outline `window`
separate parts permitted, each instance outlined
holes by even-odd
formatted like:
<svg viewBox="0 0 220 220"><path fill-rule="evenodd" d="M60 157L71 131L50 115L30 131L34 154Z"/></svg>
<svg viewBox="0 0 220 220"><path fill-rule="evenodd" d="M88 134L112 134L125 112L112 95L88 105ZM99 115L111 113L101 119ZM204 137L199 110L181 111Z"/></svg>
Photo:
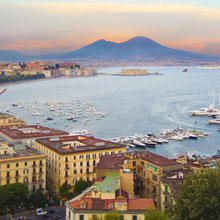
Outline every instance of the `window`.
<svg viewBox="0 0 220 220"><path fill-rule="evenodd" d="M42 173L42 167L40 167L39 172L40 173Z"/></svg>
<svg viewBox="0 0 220 220"><path fill-rule="evenodd" d="M19 174L19 171L16 171L16 176L20 175Z"/></svg>
<svg viewBox="0 0 220 220"><path fill-rule="evenodd" d="M168 200L168 196L165 196L165 201L167 204Z"/></svg>
<svg viewBox="0 0 220 220"><path fill-rule="evenodd" d="M169 186L165 185L165 193L168 193L168 187Z"/></svg>
<svg viewBox="0 0 220 220"><path fill-rule="evenodd" d="M149 164L147 164L146 167L149 168Z"/></svg>
<svg viewBox="0 0 220 220"><path fill-rule="evenodd" d="M123 152L121 151L117 152L120 154Z"/></svg>
<svg viewBox="0 0 220 220"><path fill-rule="evenodd" d="M136 161L133 161L133 166L137 165L136 164Z"/></svg>
<svg viewBox="0 0 220 220"><path fill-rule="evenodd" d="M157 176L156 175L152 175L153 182L154 181L158 182L157 181Z"/></svg>
<svg viewBox="0 0 220 220"><path fill-rule="evenodd" d="M132 218L132 220L137 220L137 216L135 215L133 215Z"/></svg>
<svg viewBox="0 0 220 220"><path fill-rule="evenodd" d="M109 155L108 151L107 153L106 151L105 155Z"/></svg>
<svg viewBox="0 0 220 220"><path fill-rule="evenodd" d="M19 163L16 163L16 167L20 166L19 165Z"/></svg>
<svg viewBox="0 0 220 220"><path fill-rule="evenodd" d="M10 168L10 164L7 164L7 168Z"/></svg>
<svg viewBox="0 0 220 220"><path fill-rule="evenodd" d="M89 168L87 168L86 171L87 174L89 174Z"/></svg>
<svg viewBox="0 0 220 220"><path fill-rule="evenodd" d="M93 164L94 165L96 165L96 161L94 159Z"/></svg>
<svg viewBox="0 0 220 220"><path fill-rule="evenodd" d="M27 166L27 162L25 162L24 165Z"/></svg>
<svg viewBox="0 0 220 220"><path fill-rule="evenodd" d="M80 166L83 166L83 162L80 162Z"/></svg>
<svg viewBox="0 0 220 220"><path fill-rule="evenodd" d="M69 210L68 214L69 220L71 217L71 212Z"/></svg>
<svg viewBox="0 0 220 220"><path fill-rule="evenodd" d="M43 165L42 161L41 159L39 164L42 165Z"/></svg>
<svg viewBox="0 0 220 220"><path fill-rule="evenodd" d="M33 166L36 166L36 161L33 161Z"/></svg>
<svg viewBox="0 0 220 220"><path fill-rule="evenodd" d="M141 161L141 165L144 165L144 163L145 162Z"/></svg>
<svg viewBox="0 0 220 220"><path fill-rule="evenodd" d="M77 174L77 170L74 170L74 174Z"/></svg>
<svg viewBox="0 0 220 220"><path fill-rule="evenodd" d="M87 161L87 166L89 166L89 161Z"/></svg>
<svg viewBox="0 0 220 220"><path fill-rule="evenodd" d="M152 189L153 194L156 194L156 186L153 186Z"/></svg>
<svg viewBox="0 0 220 220"><path fill-rule="evenodd" d="M154 171L157 172L157 168L154 168Z"/></svg>
<svg viewBox="0 0 220 220"><path fill-rule="evenodd" d="M111 155L114 155L115 153L116 152L111 152Z"/></svg>
<svg viewBox="0 0 220 220"><path fill-rule="evenodd" d="M76 163L73 163L73 167L76 167Z"/></svg>
<svg viewBox="0 0 220 220"><path fill-rule="evenodd" d="M76 157L76 156L74 156L73 158L75 161Z"/></svg>
<svg viewBox="0 0 220 220"><path fill-rule="evenodd" d="M36 187L37 186L33 185L33 191L36 191Z"/></svg>
<svg viewBox="0 0 220 220"><path fill-rule="evenodd" d="M80 215L79 218L79 220L84 220L84 215Z"/></svg>
<svg viewBox="0 0 220 220"><path fill-rule="evenodd" d="M100 157L104 154L101 153L99 153L99 157Z"/></svg>
<svg viewBox="0 0 220 220"><path fill-rule="evenodd" d="M80 173L82 173L82 169L80 169Z"/></svg>
<svg viewBox="0 0 220 220"><path fill-rule="evenodd" d="M81 156L78 158L83 159L84 158L83 155L79 155Z"/></svg>
<svg viewBox="0 0 220 220"><path fill-rule="evenodd" d="M93 154L92 157L95 158L96 158L96 154Z"/></svg>
<svg viewBox="0 0 220 220"><path fill-rule="evenodd" d="M23 172L25 174L29 173L28 172L28 169L24 169Z"/></svg>
<svg viewBox="0 0 220 220"><path fill-rule="evenodd" d="M86 159L90 159L90 155L86 155Z"/></svg>
<svg viewBox="0 0 220 220"><path fill-rule="evenodd" d="M7 184L10 184L10 179L7 179Z"/></svg>
<svg viewBox="0 0 220 220"><path fill-rule="evenodd" d="M68 162L68 157L66 157L65 160L65 162Z"/></svg>

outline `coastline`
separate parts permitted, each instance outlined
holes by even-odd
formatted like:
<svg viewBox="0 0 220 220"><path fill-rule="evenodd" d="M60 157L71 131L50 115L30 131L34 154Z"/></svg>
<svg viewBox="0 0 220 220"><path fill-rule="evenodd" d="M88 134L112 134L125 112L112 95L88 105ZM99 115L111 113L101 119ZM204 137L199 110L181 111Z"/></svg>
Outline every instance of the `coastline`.
<svg viewBox="0 0 220 220"><path fill-rule="evenodd" d="M0 84L0 88L2 87L14 85L27 83L36 82L48 80L63 79L68 78L72 78L87 77L94 77L98 75L97 73L97 75L85 76L66 76L56 77L54 78L50 77L46 78L46 77L42 79L38 79L24 80L13 82L2 83Z"/></svg>

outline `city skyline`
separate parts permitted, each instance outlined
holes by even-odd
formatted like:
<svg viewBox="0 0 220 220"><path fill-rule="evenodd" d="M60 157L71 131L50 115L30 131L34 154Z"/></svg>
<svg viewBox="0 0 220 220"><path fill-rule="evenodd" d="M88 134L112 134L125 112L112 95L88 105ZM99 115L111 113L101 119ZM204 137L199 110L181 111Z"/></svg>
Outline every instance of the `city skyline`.
<svg viewBox="0 0 220 220"><path fill-rule="evenodd" d="M105 39L109 41L121 42L129 39L135 36L143 36L148 37L157 42L168 47L217 56L220 56L220 28L217 27L220 20L220 2L216 1L200 1L196 0L192 2L184 0L179 3L172 0L164 0L149 1L137 0L121 1L109 0L100 2L87 0L79 1L73 1L47 0L29 1L25 0L21 1L15 0L10 1L2 0L0 4L0 10L2 18L0 22L2 29L2 33L0 37L0 50L15 50L27 54L36 54L59 53L66 52L78 49L99 39Z"/></svg>

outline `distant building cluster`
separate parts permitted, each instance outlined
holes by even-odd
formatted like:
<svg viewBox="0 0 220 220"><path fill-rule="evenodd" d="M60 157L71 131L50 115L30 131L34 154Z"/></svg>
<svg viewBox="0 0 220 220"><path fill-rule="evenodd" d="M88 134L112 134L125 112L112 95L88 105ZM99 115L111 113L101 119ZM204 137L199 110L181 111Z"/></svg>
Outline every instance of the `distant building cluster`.
<svg viewBox="0 0 220 220"><path fill-rule="evenodd" d="M62 63L53 62L41 61L34 61L32 62L12 63L0 63L0 75L3 76L10 76L18 74L23 75L27 75L44 74L46 78L47 77L52 77L71 76L91 76L96 74L97 73L97 69L93 67L82 67L79 65L75 63L66 62Z"/></svg>

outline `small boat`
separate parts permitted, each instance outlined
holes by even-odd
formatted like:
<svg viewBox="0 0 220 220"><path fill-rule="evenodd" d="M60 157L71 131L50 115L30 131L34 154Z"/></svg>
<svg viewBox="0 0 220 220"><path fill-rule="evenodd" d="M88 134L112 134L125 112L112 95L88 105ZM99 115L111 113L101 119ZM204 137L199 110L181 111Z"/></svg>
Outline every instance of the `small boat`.
<svg viewBox="0 0 220 220"><path fill-rule="evenodd" d="M71 117L66 117L66 120L73 120L73 118Z"/></svg>
<svg viewBox="0 0 220 220"><path fill-rule="evenodd" d="M220 124L220 118L215 118L217 119L208 120L207 122L210 124Z"/></svg>
<svg viewBox="0 0 220 220"><path fill-rule="evenodd" d="M45 120L53 120L53 118L49 117Z"/></svg>
<svg viewBox="0 0 220 220"><path fill-rule="evenodd" d="M183 72L187 72L188 70L189 69L185 68L181 71Z"/></svg>

